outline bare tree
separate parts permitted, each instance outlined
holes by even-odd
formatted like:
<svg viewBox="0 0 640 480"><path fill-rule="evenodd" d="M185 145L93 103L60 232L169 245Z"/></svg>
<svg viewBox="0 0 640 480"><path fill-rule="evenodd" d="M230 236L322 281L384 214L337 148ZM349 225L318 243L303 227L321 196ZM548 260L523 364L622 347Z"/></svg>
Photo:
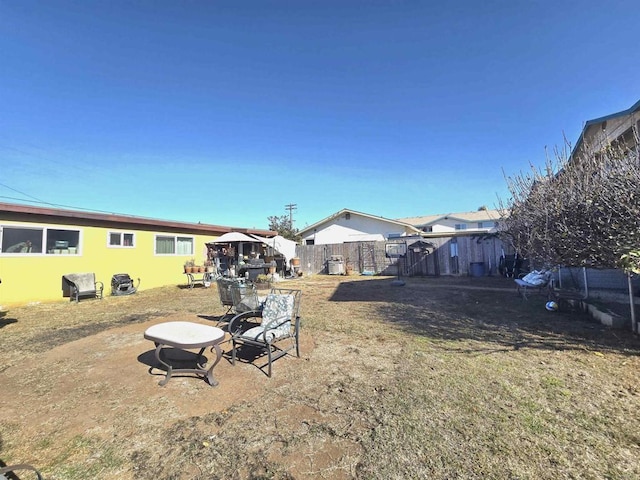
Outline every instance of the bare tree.
<svg viewBox="0 0 640 480"><path fill-rule="evenodd" d="M634 131L632 142L601 143L594 146L584 145L578 156L569 156L570 147L567 142L562 150L555 150L553 160L547 155L544 169L531 168L530 173L506 178L511 197L507 202L500 201L501 214L505 219L500 237L512 244L516 250L529 257L532 263L538 262L549 266L558 265L575 267L579 266L597 268L621 268L627 273L632 331L637 331L631 275L640 273L640 165L638 132Z"/></svg>

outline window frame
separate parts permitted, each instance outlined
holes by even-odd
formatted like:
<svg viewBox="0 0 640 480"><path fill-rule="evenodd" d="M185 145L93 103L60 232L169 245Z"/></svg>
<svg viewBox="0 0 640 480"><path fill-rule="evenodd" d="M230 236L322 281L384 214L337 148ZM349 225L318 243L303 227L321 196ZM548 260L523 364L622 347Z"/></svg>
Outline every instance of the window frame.
<svg viewBox="0 0 640 480"><path fill-rule="evenodd" d="M154 234L154 255L159 256L167 257L172 256L189 256L193 257L195 254L195 236L183 235L175 235L159 233ZM160 237L169 238L173 238L173 253L158 253L158 240ZM178 248L177 248L179 239L189 239L191 242L191 253L177 253Z"/></svg>
<svg viewBox="0 0 640 480"><path fill-rule="evenodd" d="M478 229L485 229L498 228L498 222L489 220L488 221L478 222Z"/></svg>
<svg viewBox="0 0 640 480"><path fill-rule="evenodd" d="M125 231L111 230L107 232L107 248L116 248L116 249L120 248L131 249L136 247L136 237L135 232ZM111 244L111 235L119 235L121 244L117 245ZM125 235L131 235L132 239L132 245L125 245L124 240Z"/></svg>
<svg viewBox="0 0 640 480"><path fill-rule="evenodd" d="M27 256L81 256L83 243L83 229L79 228L66 228L60 225L6 224L0 224L0 256L4 257ZM2 251L2 245L6 229L21 230L28 230L40 232L40 245L41 251L37 252L8 252ZM67 246L66 251L72 248L76 249L74 253L68 251L65 253L55 253L55 250L64 250L62 249L51 248L51 252L48 251L48 242L53 231L77 233L77 244L74 246Z"/></svg>

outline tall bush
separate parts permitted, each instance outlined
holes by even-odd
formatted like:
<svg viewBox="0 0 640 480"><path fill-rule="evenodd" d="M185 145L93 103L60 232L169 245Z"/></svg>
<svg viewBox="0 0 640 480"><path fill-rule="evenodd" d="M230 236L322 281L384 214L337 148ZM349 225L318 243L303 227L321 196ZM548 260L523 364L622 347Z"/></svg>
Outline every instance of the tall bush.
<svg viewBox="0 0 640 480"><path fill-rule="evenodd" d="M506 178L511 197L499 204L505 219L501 234L504 240L512 243L515 249L535 262L548 265L587 266L602 268L623 268L627 271L640 271L640 256L634 253L640 251L640 169L638 151L638 137L636 132L634 146L614 144L586 146L579 157L571 157L569 145L554 151L552 156L548 155L543 169L531 166L530 172Z"/></svg>

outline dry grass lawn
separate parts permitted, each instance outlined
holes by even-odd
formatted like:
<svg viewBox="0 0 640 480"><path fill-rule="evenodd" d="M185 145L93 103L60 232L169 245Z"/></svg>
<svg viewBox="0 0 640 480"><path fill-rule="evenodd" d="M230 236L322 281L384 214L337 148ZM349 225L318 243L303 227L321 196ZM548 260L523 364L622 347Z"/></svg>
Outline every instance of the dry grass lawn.
<svg viewBox="0 0 640 480"><path fill-rule="evenodd" d="M610 330L577 313L546 312L541 296L524 301L516 297L512 281L501 278L443 278L409 279L404 287L391 286L391 278L315 276L286 282L286 286L302 289L302 358L287 357L276 360L272 379L265 376L260 358L231 366L227 356L213 370L220 384L213 388L197 377L175 377L163 388L157 384L162 377L153 366L153 344L142 337L146 327L166 320L185 319L211 325L223 311L215 289L171 287L142 291L133 296L81 302L34 305L9 309L0 316L2 408L0 415L0 459L7 463L30 463L41 469L47 479L313 479L406 479L417 478L442 479L640 479L640 394L638 383L640 342L632 333Z"/></svg>

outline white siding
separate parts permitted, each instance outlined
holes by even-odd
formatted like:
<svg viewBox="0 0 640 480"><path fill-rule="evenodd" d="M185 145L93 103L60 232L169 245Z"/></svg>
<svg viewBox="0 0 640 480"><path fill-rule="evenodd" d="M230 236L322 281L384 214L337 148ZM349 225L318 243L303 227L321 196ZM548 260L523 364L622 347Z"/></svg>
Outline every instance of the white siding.
<svg viewBox="0 0 640 480"><path fill-rule="evenodd" d="M493 225L494 221L490 220L490 221L484 220L493 226L489 227L478 228L478 221L469 221L458 219L442 219L432 225L432 233L439 233L464 232L472 233L473 232L495 232L496 228ZM466 224L466 229L462 230L456 230L455 225L457 224Z"/></svg>
<svg viewBox="0 0 640 480"><path fill-rule="evenodd" d="M407 235L402 226L394 224L381 220L365 217L352 213L347 220L345 213L327 223L318 227L315 232L309 232L303 239L303 245L309 240L313 240L316 245L327 244L362 241L384 241L391 234Z"/></svg>

